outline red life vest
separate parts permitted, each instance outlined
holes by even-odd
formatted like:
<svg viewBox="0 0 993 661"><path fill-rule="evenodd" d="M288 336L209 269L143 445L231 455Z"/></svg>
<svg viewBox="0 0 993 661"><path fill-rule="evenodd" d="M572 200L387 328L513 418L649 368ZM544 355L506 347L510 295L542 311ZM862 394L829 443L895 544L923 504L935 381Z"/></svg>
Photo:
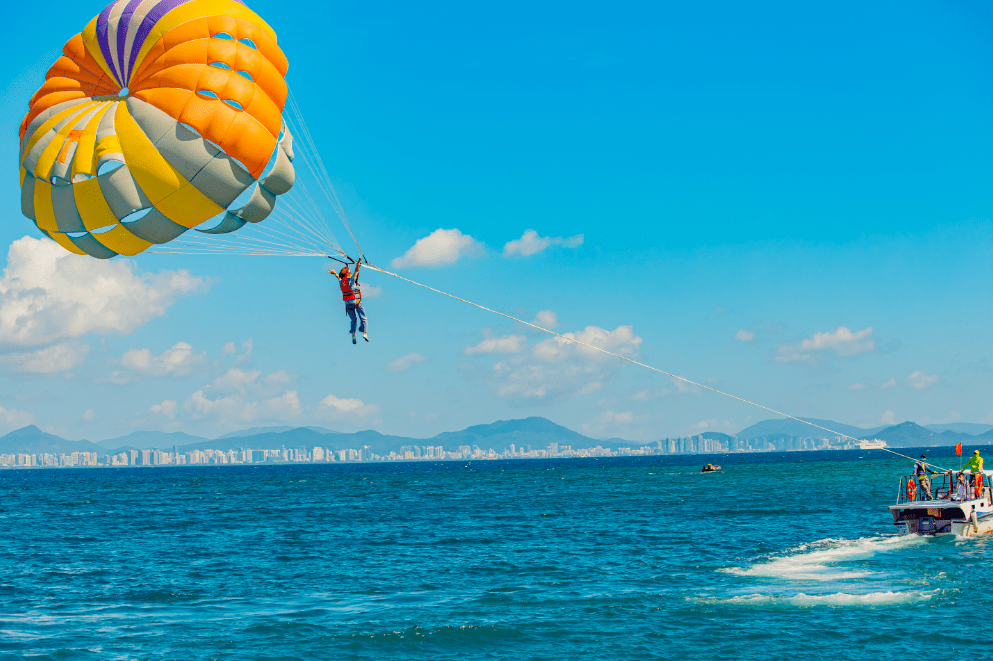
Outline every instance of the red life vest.
<svg viewBox="0 0 993 661"><path fill-rule="evenodd" d="M358 288L354 289L350 286L348 277L340 277L339 281L342 294L343 300L347 302L354 301L359 295Z"/></svg>

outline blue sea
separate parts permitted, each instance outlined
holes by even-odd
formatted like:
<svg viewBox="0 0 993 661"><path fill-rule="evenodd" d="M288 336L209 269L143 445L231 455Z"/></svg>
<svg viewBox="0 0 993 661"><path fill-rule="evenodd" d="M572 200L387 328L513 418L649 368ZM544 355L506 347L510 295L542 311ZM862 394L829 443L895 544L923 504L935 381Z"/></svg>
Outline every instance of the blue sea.
<svg viewBox="0 0 993 661"><path fill-rule="evenodd" d="M897 538L887 506L896 498L897 480L912 464L877 450L600 459L321 465L287 465L3 471L0 475L0 659L793 659L991 658L984 632L993 590L993 539ZM721 473L701 474L699 466L708 461L724 465ZM942 457L939 465L956 465L957 458Z"/></svg>

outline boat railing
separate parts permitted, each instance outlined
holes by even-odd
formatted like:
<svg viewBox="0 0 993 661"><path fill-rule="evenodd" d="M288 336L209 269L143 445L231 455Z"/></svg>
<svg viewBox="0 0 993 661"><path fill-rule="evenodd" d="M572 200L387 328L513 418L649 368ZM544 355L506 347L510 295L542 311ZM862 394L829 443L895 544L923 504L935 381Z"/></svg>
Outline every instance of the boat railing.
<svg viewBox="0 0 993 661"><path fill-rule="evenodd" d="M915 475L908 475L901 478L898 490L897 504L942 499L951 499L954 494L958 473L951 475L947 473L936 473L928 476L931 485L929 493ZM990 476L986 475L981 499L992 499ZM974 476L966 474L966 478L969 492L968 500L976 499L974 488ZM908 488L908 483L912 483L914 487Z"/></svg>

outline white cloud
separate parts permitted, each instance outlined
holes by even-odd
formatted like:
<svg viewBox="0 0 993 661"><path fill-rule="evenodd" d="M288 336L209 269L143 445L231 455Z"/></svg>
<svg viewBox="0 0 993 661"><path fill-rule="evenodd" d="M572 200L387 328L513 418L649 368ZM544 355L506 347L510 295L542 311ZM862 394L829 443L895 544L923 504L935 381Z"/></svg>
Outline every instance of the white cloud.
<svg viewBox="0 0 993 661"><path fill-rule="evenodd" d="M465 355L498 354L513 354L519 352L528 339L524 336L518 335L508 335L499 337L488 337L475 346L471 347L468 346L464 348Z"/></svg>
<svg viewBox="0 0 993 661"><path fill-rule="evenodd" d="M0 342L25 346L39 346L90 333L129 333L155 317L163 315L179 296L203 290L210 284L206 278L192 276L186 270L143 273L129 260L101 260L70 254L51 240L26 237L13 241L9 249L7 266L0 281Z"/></svg>
<svg viewBox="0 0 993 661"><path fill-rule="evenodd" d="M373 286L362 284L360 290L361 288L362 299L376 298L382 295L382 286Z"/></svg>
<svg viewBox="0 0 993 661"><path fill-rule="evenodd" d="M317 405L314 416L328 421L349 420L356 422L360 422L378 413L379 409L378 405L366 404L361 400L354 398L339 398L330 394Z"/></svg>
<svg viewBox="0 0 993 661"><path fill-rule="evenodd" d="M895 414L892 410L887 410L880 416L880 420L883 424L890 425L896 425L896 419Z"/></svg>
<svg viewBox="0 0 993 661"><path fill-rule="evenodd" d="M271 396L295 380L296 376L282 370L270 374L263 377L260 370L245 371L235 367L231 367L221 376L214 380L210 387L216 391L225 392L235 392L241 394L251 393L257 396Z"/></svg>
<svg viewBox="0 0 993 661"><path fill-rule="evenodd" d="M829 332L819 332L797 344L784 344L780 346L774 359L775 362L807 361L814 358L813 353L833 350L837 356L847 357L873 351L875 347L872 326L860 331L854 332L843 326Z"/></svg>
<svg viewBox="0 0 993 661"><path fill-rule="evenodd" d="M504 245L503 257L518 255L525 257L539 253L551 246L561 245L568 248L576 248L584 243L584 234L573 235L567 238L559 237L540 237L534 229L527 229L520 239L512 240Z"/></svg>
<svg viewBox="0 0 993 661"><path fill-rule="evenodd" d="M536 325L548 329L554 329L560 324L557 316L552 310L542 310L537 313L536 318L531 322Z"/></svg>
<svg viewBox="0 0 993 661"><path fill-rule="evenodd" d="M486 340L476 347L467 347L466 354L481 354L504 353L509 355L493 365L489 378L498 396L520 403L543 402L570 396L581 396L598 391L622 364L617 359L566 339L572 338L620 355L637 355L642 339L634 334L631 326L620 326L613 331L591 326L580 331L548 339L531 346L523 345L523 337L515 336L496 338L488 345Z"/></svg>
<svg viewBox="0 0 993 661"><path fill-rule="evenodd" d="M96 419L96 413L93 409L89 409L84 412L83 417L84 421L92 421Z"/></svg>
<svg viewBox="0 0 993 661"><path fill-rule="evenodd" d="M386 368L388 372L399 372L406 371L415 364L425 362L428 358L418 353L412 353L395 360L389 363Z"/></svg>
<svg viewBox="0 0 993 661"><path fill-rule="evenodd" d="M124 353L120 361L122 369L114 371L110 376L111 382L122 385L144 378L161 377L180 377L189 375L198 367L207 363L207 350L196 353L191 345L185 342L178 342L158 356L154 355L150 349L130 349Z"/></svg>
<svg viewBox="0 0 993 661"><path fill-rule="evenodd" d="M253 351L253 346L254 346L252 338L249 338L241 343L242 354L238 354L238 351L234 342L232 341L227 342L222 348L222 356L235 355L235 364L244 362L250 359Z"/></svg>
<svg viewBox="0 0 993 661"><path fill-rule="evenodd" d="M847 390L852 391L864 390L868 387L864 384L860 383L854 383L847 387Z"/></svg>
<svg viewBox="0 0 993 661"><path fill-rule="evenodd" d="M260 370L246 371L232 367L223 375L214 380L211 387L222 392L234 392L245 393L247 388L255 384L257 379L261 376L262 372Z"/></svg>
<svg viewBox="0 0 993 661"><path fill-rule="evenodd" d="M149 410L156 414L162 415L170 419L174 419L178 408L177 401L166 399L162 403L151 406Z"/></svg>
<svg viewBox="0 0 993 661"><path fill-rule="evenodd" d="M886 390L891 388L896 387L897 383L895 377L893 377L884 383L880 386L880 390Z"/></svg>
<svg viewBox="0 0 993 661"><path fill-rule="evenodd" d="M756 334L753 331L745 329L741 329L737 331L737 332L733 338L742 342L749 342L753 340Z"/></svg>
<svg viewBox="0 0 993 661"><path fill-rule="evenodd" d="M205 420L219 427L227 427L262 421L280 421L285 422L297 417L303 411L296 391L286 391L283 395L262 401L246 401L241 395L237 394L210 399L205 390L201 389L191 395L184 404L185 411L193 420Z"/></svg>
<svg viewBox="0 0 993 661"><path fill-rule="evenodd" d="M25 411L13 409L6 409L0 405L0 422L6 430L18 429L31 424L34 422L34 415Z"/></svg>
<svg viewBox="0 0 993 661"><path fill-rule="evenodd" d="M427 236L417 240L414 245L402 256L392 260L391 266L395 268L410 268L439 266L453 263L462 257L480 257L486 254L485 245L468 235L464 235L457 229L438 229Z"/></svg>
<svg viewBox="0 0 993 661"><path fill-rule="evenodd" d="M937 375L927 375L926 372L918 370L912 373L906 380L907 385L915 389L924 389L938 382L940 377Z"/></svg>
<svg viewBox="0 0 993 661"><path fill-rule="evenodd" d="M40 374L47 374L72 370L84 363L90 347L84 344L62 342L44 348L29 352L10 354L0 357L0 361L11 371Z"/></svg>

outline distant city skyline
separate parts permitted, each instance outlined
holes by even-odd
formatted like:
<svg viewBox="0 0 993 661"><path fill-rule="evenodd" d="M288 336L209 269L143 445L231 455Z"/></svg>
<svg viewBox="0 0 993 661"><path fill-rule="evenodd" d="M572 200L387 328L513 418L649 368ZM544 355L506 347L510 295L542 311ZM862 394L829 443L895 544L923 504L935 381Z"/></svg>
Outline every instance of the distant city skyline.
<svg viewBox="0 0 993 661"><path fill-rule="evenodd" d="M96 452L0 454L0 468L147 467L209 465L248 465L276 463L358 463L400 461L439 461L609 457L668 455L689 455L721 453L853 449L858 445L848 439L788 438L739 440L735 438L724 440L698 436L660 440L643 446L612 449L599 446L582 449L551 442L546 448L532 449L530 445L518 449L514 443L501 451L492 447L483 448L478 445L463 445L452 451L446 451L443 446L406 445L383 456L372 452L368 447L335 449L318 446L311 448L253 449L248 436L245 448L234 450L195 449L184 453L154 449L120 451L98 456Z"/></svg>
<svg viewBox="0 0 993 661"><path fill-rule="evenodd" d="M22 448L10 453L9 448L19 442L24 446L39 442L75 446L93 443L62 440L31 426L1 437L0 468L165 466L279 463L324 463L570 458L757 452L862 449L886 447L889 441L895 447L938 446L966 442L972 445L993 445L993 425L962 423L924 427L908 422L868 431L864 437L852 437L855 429L829 420L816 420L823 427L818 434L795 434L795 430L807 431L799 421L784 419L767 419L743 431L742 437L715 432L683 437L665 438L644 444L616 439L599 443L539 417L474 426L458 432L450 432L425 440L365 435L365 439L376 440L377 447L354 442L364 435L303 428L284 430L249 430L225 435L212 441L183 435L183 439L199 441L182 446L144 448L126 447L35 452ZM330 444L309 445L296 435L302 432L310 439L325 438ZM561 440L540 444L536 440L550 434L558 434ZM161 440L177 438L175 434L157 436ZM838 428L840 435L826 430L831 426ZM229 448L217 448L211 444L227 444ZM447 437L448 449L439 441Z"/></svg>

